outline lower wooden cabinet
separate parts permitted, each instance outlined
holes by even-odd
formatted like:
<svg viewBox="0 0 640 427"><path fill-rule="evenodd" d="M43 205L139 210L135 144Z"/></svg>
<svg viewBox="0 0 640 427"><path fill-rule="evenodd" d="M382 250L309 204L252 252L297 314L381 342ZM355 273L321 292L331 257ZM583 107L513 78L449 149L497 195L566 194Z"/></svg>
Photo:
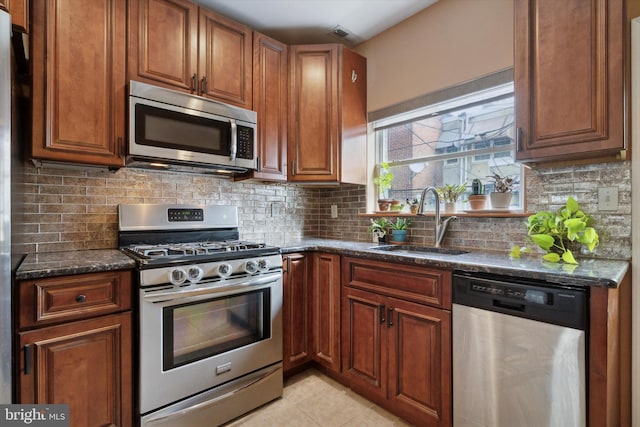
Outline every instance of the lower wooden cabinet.
<svg viewBox="0 0 640 427"><path fill-rule="evenodd" d="M284 271L283 276L283 368L285 373L305 364L311 360L311 353L310 349L311 337L309 307L309 295L310 291L309 280L309 270L310 258L303 253L286 255L283 258Z"/></svg>
<svg viewBox="0 0 640 427"><path fill-rule="evenodd" d="M312 323L313 334L312 357L315 362L335 372L340 372L340 289L340 255L324 253L313 253L313 272L311 302Z"/></svg>
<svg viewBox="0 0 640 427"><path fill-rule="evenodd" d="M450 299L446 296L444 306L422 304L391 296L406 284L412 283L409 278L417 279L424 270L423 282L442 274L442 281L433 282L436 288L450 288L450 272L347 258L343 261L342 332L342 377L350 388L414 424L422 426L450 426L452 421L451 360L451 322ZM410 299L410 289L405 289ZM416 279L415 287L421 286ZM367 286L378 291L367 290Z"/></svg>
<svg viewBox="0 0 640 427"><path fill-rule="evenodd" d="M35 290L19 293L19 311L29 305L29 313L43 313L51 301L57 302L52 308L63 310L66 314L56 323L40 327L35 316L30 324L38 327L23 327L17 334L16 364L17 397L18 403L53 404L69 404L70 426L75 427L108 426L129 426L133 425L132 366L132 313L130 309L131 291L131 272L108 272L49 278L21 282L17 285L23 290L32 288ZM116 295L121 304L113 306L110 313L97 315L92 305L107 307L105 295ZM75 303L79 315L73 316L72 307ZM71 291L77 293L76 298L67 298ZM38 294L48 298L37 298ZM51 324L51 318L44 321Z"/></svg>

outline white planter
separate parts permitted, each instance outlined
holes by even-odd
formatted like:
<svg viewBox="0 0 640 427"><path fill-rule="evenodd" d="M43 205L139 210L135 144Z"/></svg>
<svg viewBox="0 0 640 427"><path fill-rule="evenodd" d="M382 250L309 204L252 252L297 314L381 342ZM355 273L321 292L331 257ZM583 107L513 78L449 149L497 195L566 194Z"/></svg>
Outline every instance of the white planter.
<svg viewBox="0 0 640 427"><path fill-rule="evenodd" d="M502 193L493 192L489 194L490 198L492 209L508 209L511 203L512 193L508 192Z"/></svg>

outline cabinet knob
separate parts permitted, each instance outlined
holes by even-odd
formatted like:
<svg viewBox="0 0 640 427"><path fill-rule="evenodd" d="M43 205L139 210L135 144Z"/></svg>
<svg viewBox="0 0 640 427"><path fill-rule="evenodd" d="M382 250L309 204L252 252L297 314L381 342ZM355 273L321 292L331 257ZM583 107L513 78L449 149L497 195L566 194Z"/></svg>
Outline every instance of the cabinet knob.
<svg viewBox="0 0 640 427"><path fill-rule="evenodd" d="M76 302L78 303L82 303L86 301L86 295L82 294L79 294L75 299Z"/></svg>

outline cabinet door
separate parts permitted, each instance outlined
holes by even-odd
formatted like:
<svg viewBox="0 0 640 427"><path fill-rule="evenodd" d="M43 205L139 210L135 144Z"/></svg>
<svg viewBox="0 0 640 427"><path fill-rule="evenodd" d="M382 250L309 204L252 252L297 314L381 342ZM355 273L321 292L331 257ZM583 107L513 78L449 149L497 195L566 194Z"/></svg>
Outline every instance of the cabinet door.
<svg viewBox="0 0 640 427"><path fill-rule="evenodd" d="M32 154L34 158L70 162L111 166L122 166L125 159L121 156L125 134L125 77L126 0L36 0L31 2L32 12L33 113L32 122Z"/></svg>
<svg viewBox="0 0 640 427"><path fill-rule="evenodd" d="M338 87L339 47L333 43L325 45L302 45L290 47L290 118L288 155L289 163L289 181L337 181L339 168L339 104Z"/></svg>
<svg viewBox="0 0 640 427"><path fill-rule="evenodd" d="M351 388L366 397L378 403L386 401L387 356L386 345L386 336L387 324L385 298L377 294L350 288L343 288L342 317L342 372L343 376Z"/></svg>
<svg viewBox="0 0 640 427"><path fill-rule="evenodd" d="M284 257L283 261L286 269L283 275L283 345L284 358L283 363L285 372L290 369L302 365L310 360L309 287L308 281L309 277L309 261L304 254L292 254Z"/></svg>
<svg viewBox="0 0 640 427"><path fill-rule="evenodd" d="M35 330L19 334L20 348L18 358L18 393L19 403L54 404L70 404L70 426L77 427L113 425L118 426L131 426L133 416L132 412L131 333L131 313L125 313Z"/></svg>
<svg viewBox="0 0 640 427"><path fill-rule="evenodd" d="M623 0L568 0L564 1L544 0L515 0L515 76L516 116L518 148L516 158L523 161L550 160L600 156L615 153L625 148L624 127L624 95L625 77L623 67L625 26Z"/></svg>
<svg viewBox="0 0 640 427"><path fill-rule="evenodd" d="M198 8L196 4L186 0L140 0L129 2L130 25L129 32L129 79L150 83L188 92L195 92L197 81Z"/></svg>
<svg viewBox="0 0 640 427"><path fill-rule="evenodd" d="M409 421L428 426L451 426L452 373L451 368L451 315L450 311L425 306L396 299L390 297L387 301L387 314L392 324L388 331L389 373L388 399L393 411L401 415Z"/></svg>
<svg viewBox="0 0 640 427"><path fill-rule="evenodd" d="M248 109L252 109L252 30L247 27L201 7L200 11L199 40L199 62L200 94L212 98Z"/></svg>
<svg viewBox="0 0 640 427"><path fill-rule="evenodd" d="M336 372L340 372L340 255L319 253L313 253L313 290L312 295L313 359L317 362Z"/></svg>
<svg viewBox="0 0 640 427"><path fill-rule="evenodd" d="M3 9L7 11L11 14L11 19L13 27L19 29L24 32L28 32L29 28L29 24L28 20L29 14L29 0L0 0L0 9Z"/></svg>
<svg viewBox="0 0 640 427"><path fill-rule="evenodd" d="M254 174L255 178L286 181L287 177L286 165L287 159L287 127L288 110L287 106L288 74L288 51L286 45L254 31L253 50L253 109L257 112L258 128L258 169Z"/></svg>

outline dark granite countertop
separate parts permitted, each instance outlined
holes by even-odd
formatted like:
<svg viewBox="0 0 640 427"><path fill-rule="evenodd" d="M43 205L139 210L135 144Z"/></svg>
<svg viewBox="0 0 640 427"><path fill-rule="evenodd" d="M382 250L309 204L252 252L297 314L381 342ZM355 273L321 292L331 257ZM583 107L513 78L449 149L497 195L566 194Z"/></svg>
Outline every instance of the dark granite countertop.
<svg viewBox="0 0 640 427"><path fill-rule="evenodd" d="M475 251L459 255L439 254L435 253L405 254L372 249L377 245L372 243L310 238L296 241L279 242L268 242L280 247L283 254L308 251L319 251L386 261L428 266L445 269L495 274L507 276L541 280L566 285L616 287L621 283L629 267L629 262L621 260L589 259L579 259L579 266L572 266L545 262L537 255L524 256L519 259L512 259L506 254ZM117 249L94 250L44 253L29 254L18 268L16 274L18 281L37 278L135 268L135 261Z"/></svg>
<svg viewBox="0 0 640 427"><path fill-rule="evenodd" d="M319 251L375 259L383 261L398 262L471 272L487 273L507 276L541 280L562 285L595 286L615 288L621 283L629 267L629 261L598 259L579 259L579 266L574 266L544 262L539 255L528 255L518 259L510 258L508 254L474 251L459 255L450 255L433 253L415 254L404 254L372 249L377 244L371 243L309 238L291 242L273 243L281 247L283 254L304 251Z"/></svg>
<svg viewBox="0 0 640 427"><path fill-rule="evenodd" d="M120 251L115 249L100 249L98 250L92 250L72 251L28 254L16 271L16 279L21 280L76 274L118 270L131 269L135 268L135 261L131 258Z"/></svg>

